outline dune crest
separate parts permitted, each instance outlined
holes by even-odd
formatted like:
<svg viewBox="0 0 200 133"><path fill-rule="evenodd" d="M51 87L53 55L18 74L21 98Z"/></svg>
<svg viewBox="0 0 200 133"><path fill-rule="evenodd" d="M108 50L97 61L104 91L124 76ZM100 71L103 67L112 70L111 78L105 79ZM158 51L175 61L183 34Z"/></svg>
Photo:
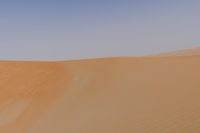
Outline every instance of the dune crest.
<svg viewBox="0 0 200 133"><path fill-rule="evenodd" d="M160 54L150 55L150 57L159 57L174 56L189 56L196 55L200 55L200 48L192 48L194 49L189 49L179 50L171 52L162 53Z"/></svg>
<svg viewBox="0 0 200 133"><path fill-rule="evenodd" d="M197 133L200 129L200 106L199 102L200 86L200 56L194 54L187 56L165 56L165 58L150 57L124 58L111 58L58 62L0 62L0 127L0 133L94 133L146 133L150 132L157 133Z"/></svg>

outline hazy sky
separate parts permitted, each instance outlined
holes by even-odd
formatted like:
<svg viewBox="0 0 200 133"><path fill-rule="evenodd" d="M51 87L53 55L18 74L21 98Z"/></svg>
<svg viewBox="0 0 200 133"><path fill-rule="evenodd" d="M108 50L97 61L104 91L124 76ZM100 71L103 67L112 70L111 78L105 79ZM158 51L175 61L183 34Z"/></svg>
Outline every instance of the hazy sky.
<svg viewBox="0 0 200 133"><path fill-rule="evenodd" d="M134 56L143 55L185 48L191 48L200 46L200 0L0 0L0 59L3 60L13 59L30 60L60 60L67 59L88 58L114 56Z"/></svg>

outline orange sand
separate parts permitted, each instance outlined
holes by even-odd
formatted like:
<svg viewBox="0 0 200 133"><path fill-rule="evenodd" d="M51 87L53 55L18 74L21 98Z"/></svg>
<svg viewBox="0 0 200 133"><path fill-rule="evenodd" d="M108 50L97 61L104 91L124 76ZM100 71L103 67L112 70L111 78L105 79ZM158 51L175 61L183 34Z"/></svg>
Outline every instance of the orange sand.
<svg viewBox="0 0 200 133"><path fill-rule="evenodd" d="M0 61L0 133L196 133L200 131L200 55L191 55L189 56L149 57L133 58L114 58L59 62L10 62Z"/></svg>

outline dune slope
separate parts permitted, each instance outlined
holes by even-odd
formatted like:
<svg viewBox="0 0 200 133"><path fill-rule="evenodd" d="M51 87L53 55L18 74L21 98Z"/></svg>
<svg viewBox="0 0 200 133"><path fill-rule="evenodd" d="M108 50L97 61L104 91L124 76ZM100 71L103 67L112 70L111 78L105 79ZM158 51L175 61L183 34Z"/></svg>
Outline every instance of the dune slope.
<svg viewBox="0 0 200 133"><path fill-rule="evenodd" d="M163 133L197 133L200 129L200 95L200 68L200 56L196 55L190 56L172 56L164 58L160 57L122 58L114 58L59 62L0 62L0 127L0 133L94 133Z"/></svg>

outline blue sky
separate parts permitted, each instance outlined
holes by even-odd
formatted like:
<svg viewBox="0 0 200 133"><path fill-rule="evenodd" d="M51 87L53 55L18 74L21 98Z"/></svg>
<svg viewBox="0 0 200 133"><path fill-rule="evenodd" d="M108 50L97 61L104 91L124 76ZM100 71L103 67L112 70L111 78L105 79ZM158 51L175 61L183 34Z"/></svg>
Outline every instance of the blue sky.
<svg viewBox="0 0 200 133"><path fill-rule="evenodd" d="M112 0L33 0L1 0L0 5L0 59L4 59L47 60L72 59L114 56L133 56L157 53L179 49L196 47L200 46L200 41L199 37L200 33L200 1L196 0Z"/></svg>

